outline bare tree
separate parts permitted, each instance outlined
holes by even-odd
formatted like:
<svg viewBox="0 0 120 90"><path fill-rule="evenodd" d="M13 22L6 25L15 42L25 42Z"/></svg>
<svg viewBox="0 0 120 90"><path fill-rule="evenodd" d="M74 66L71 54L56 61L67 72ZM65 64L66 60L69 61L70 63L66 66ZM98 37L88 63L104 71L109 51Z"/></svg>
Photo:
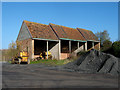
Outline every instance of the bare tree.
<svg viewBox="0 0 120 90"><path fill-rule="evenodd" d="M101 43L102 46L103 44L103 42L107 40L110 41L110 38L108 33L107 30L102 31L104 32L97 32L95 35L97 36Z"/></svg>
<svg viewBox="0 0 120 90"><path fill-rule="evenodd" d="M20 46L19 42L14 42L12 41L9 45L8 49L7 54L10 59L14 58L20 51Z"/></svg>

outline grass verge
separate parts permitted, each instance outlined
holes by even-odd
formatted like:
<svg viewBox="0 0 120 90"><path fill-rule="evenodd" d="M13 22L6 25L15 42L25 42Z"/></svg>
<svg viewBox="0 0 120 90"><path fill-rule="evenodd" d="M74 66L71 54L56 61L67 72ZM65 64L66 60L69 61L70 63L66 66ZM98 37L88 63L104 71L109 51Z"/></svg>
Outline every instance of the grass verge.
<svg viewBox="0 0 120 90"><path fill-rule="evenodd" d="M31 61L30 64L39 64L37 63L44 64L51 65L55 66L62 65L66 64L74 60L67 60L69 59L61 60L52 60L50 59L46 60L48 59L41 60L43 59L36 61Z"/></svg>

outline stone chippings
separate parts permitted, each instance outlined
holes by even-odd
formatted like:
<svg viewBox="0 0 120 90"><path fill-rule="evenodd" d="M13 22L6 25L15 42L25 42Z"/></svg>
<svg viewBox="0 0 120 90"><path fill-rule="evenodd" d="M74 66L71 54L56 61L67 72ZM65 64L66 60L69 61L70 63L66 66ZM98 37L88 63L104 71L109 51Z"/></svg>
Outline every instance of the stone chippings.
<svg viewBox="0 0 120 90"><path fill-rule="evenodd" d="M63 69L72 70L70 71L75 71L83 73L105 73L103 74L107 73L112 75L116 75L116 77L119 73L118 66L118 61L120 61L120 59L115 57L112 55L108 54L92 49L92 50L83 55L77 60L73 62L71 62L67 64L62 66Z"/></svg>

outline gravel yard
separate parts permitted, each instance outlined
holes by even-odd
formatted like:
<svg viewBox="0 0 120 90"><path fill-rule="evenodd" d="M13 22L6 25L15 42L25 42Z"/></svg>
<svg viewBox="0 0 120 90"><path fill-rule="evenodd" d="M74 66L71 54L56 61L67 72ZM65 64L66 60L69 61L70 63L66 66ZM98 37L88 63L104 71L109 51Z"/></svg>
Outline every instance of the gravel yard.
<svg viewBox="0 0 120 90"><path fill-rule="evenodd" d="M108 74L85 74L77 72L68 71L64 70L56 69L56 67L45 66L40 64L28 64L30 65L24 64L19 65L17 64L13 64L5 63L7 64L3 64L2 69L2 87L5 88L86 88L90 87L105 88L117 88L118 86L118 78L116 77L114 77ZM57 68L59 68L58 66Z"/></svg>

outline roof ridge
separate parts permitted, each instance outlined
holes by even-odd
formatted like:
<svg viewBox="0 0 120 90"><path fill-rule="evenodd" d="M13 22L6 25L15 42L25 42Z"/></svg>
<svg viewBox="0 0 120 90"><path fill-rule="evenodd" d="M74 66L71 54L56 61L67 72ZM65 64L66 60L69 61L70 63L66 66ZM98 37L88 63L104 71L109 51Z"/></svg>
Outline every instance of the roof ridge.
<svg viewBox="0 0 120 90"><path fill-rule="evenodd" d="M66 27L68 26L59 25L51 23L48 24L51 24L59 26L68 28L72 29L76 29L77 28Z"/></svg>
<svg viewBox="0 0 120 90"><path fill-rule="evenodd" d="M29 21L25 20L23 22L27 23L25 22L36 24L47 25L47 26L49 25L45 24L34 22Z"/></svg>
<svg viewBox="0 0 120 90"><path fill-rule="evenodd" d="M91 32L93 31L81 28L76 28L79 29L88 31L92 31Z"/></svg>
<svg viewBox="0 0 120 90"><path fill-rule="evenodd" d="M51 25L39 24L41 23L32 22L24 20L23 23L25 23L32 36L32 38L40 38L49 39L58 40L58 38L53 31L50 26ZM36 28L37 27L39 28ZM46 34L45 35L45 33L46 33Z"/></svg>

